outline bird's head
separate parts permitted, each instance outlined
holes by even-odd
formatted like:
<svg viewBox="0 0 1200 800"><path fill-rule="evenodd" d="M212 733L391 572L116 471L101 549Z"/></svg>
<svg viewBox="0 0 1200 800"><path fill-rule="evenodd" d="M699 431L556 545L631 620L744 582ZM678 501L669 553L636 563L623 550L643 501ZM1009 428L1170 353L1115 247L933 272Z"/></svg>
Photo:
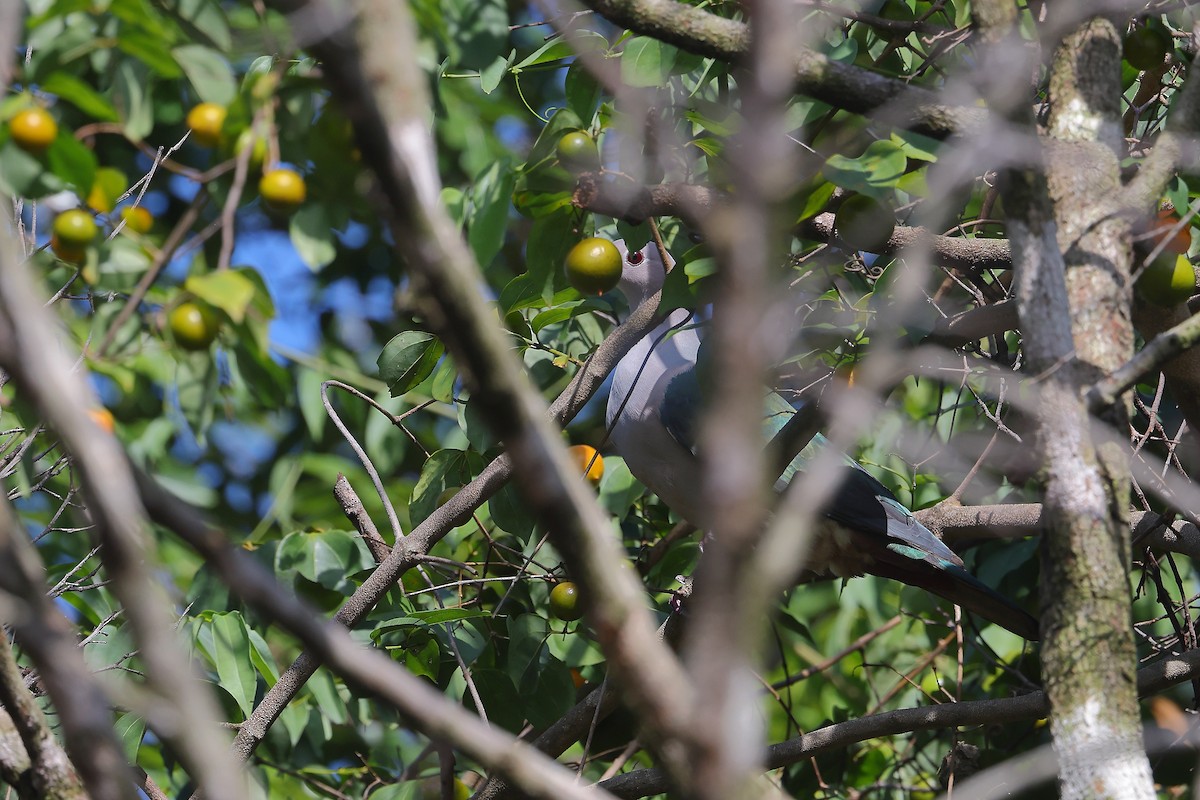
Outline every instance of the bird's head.
<svg viewBox="0 0 1200 800"><path fill-rule="evenodd" d="M636 308L649 297L662 288L667 270L653 240L641 249L630 253L623 240L615 240L615 244L622 257L622 273L618 287L628 302L631 310ZM675 264L671 259L670 264Z"/></svg>

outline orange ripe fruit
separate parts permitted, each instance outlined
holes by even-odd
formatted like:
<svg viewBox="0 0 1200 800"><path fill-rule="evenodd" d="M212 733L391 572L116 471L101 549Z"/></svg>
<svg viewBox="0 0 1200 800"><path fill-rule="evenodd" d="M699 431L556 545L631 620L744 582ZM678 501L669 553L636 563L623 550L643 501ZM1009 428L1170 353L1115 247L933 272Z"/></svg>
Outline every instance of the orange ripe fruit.
<svg viewBox="0 0 1200 800"><path fill-rule="evenodd" d="M1173 208L1163 208L1158 211L1157 217L1151 229L1154 234L1154 247L1158 245L1180 221L1180 217ZM1192 240L1190 225L1186 225L1172 235L1165 247L1165 251L1178 254L1184 254L1189 250Z"/></svg>
<svg viewBox="0 0 1200 800"><path fill-rule="evenodd" d="M597 452L595 448L585 444L570 446L568 451L581 472L595 485L599 483L603 475L604 468L603 459Z"/></svg>
<svg viewBox="0 0 1200 800"><path fill-rule="evenodd" d="M111 412L105 408L101 407L88 409L87 413L94 423L106 432L112 434L115 429L115 421Z"/></svg>

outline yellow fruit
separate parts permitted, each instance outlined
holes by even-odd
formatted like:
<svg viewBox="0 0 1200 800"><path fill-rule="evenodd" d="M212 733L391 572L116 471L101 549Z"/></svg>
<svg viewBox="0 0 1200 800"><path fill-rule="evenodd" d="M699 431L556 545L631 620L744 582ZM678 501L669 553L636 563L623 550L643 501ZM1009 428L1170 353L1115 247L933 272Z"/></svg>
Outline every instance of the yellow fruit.
<svg viewBox="0 0 1200 800"><path fill-rule="evenodd" d="M1145 25L1134 30L1125 37L1123 44L1123 56L1126 62L1138 70L1148 70L1162 65L1167 53L1172 47L1171 35L1159 25Z"/></svg>
<svg viewBox="0 0 1200 800"><path fill-rule="evenodd" d="M583 613L579 600L579 594L576 585L568 580L556 585L551 591L549 601L550 612L555 618L565 621L574 621L580 619Z"/></svg>
<svg viewBox="0 0 1200 800"><path fill-rule="evenodd" d="M98 228L91 214L80 209L72 209L60 213L55 219L51 233L64 245L80 247L90 244L96 237L98 233Z"/></svg>
<svg viewBox="0 0 1200 800"><path fill-rule="evenodd" d="M114 209L118 198L128 189L128 178L122 171L110 167L98 167L86 201L88 206L102 213L109 213Z"/></svg>
<svg viewBox="0 0 1200 800"><path fill-rule="evenodd" d="M208 349L219 333L220 322L215 312L206 304L186 300L170 312L168 323L175 342L185 349L196 351Z"/></svg>
<svg viewBox="0 0 1200 800"><path fill-rule="evenodd" d="M600 166L599 152L595 140L587 134L581 131L572 131L561 137L556 147L556 154L561 165L570 172L577 173L597 170Z"/></svg>
<svg viewBox="0 0 1200 800"><path fill-rule="evenodd" d="M878 253L885 248L894 231L894 218L893 211L885 205L865 195L854 195L843 202L836 212L834 226L836 234L854 250Z"/></svg>
<svg viewBox="0 0 1200 800"><path fill-rule="evenodd" d="M186 118L186 124L192 130L194 142L206 147L216 147L220 141L223 127L227 115L227 111L224 107L214 103L206 102L197 105L190 110Z"/></svg>
<svg viewBox="0 0 1200 800"><path fill-rule="evenodd" d="M292 169L278 168L265 173L259 183L259 189L264 201L271 210L281 213L291 213L304 203L306 196L306 185L304 179Z"/></svg>
<svg viewBox="0 0 1200 800"><path fill-rule="evenodd" d="M1144 299L1156 305L1167 307L1171 307L1187 301L1196 291L1196 280L1194 271L1187 255L1164 253L1154 260L1139 277L1135 285L1138 292Z"/></svg>
<svg viewBox="0 0 1200 800"><path fill-rule="evenodd" d="M108 433L113 433L115 429L115 421L111 412L107 408L91 408L87 410L88 415L96 425Z"/></svg>
<svg viewBox="0 0 1200 800"><path fill-rule="evenodd" d="M600 238L592 237L583 240L574 246L567 255L564 267L569 283L582 294L593 295L602 294L615 288L620 280L622 269L622 259L620 253L612 242Z"/></svg>
<svg viewBox="0 0 1200 800"><path fill-rule="evenodd" d="M58 130L56 120L43 108L30 108L18 112L9 122L10 133L14 142L24 150L36 154L44 152L57 137Z"/></svg>
<svg viewBox="0 0 1200 800"><path fill-rule="evenodd" d="M120 213L122 218L125 222L125 228L139 234L146 234L152 229L154 221L153 215L145 208L141 206L123 208Z"/></svg>
<svg viewBox="0 0 1200 800"><path fill-rule="evenodd" d="M604 469L603 458L597 452L595 448L585 444L570 446L567 450L583 475L594 484L598 484L602 478Z"/></svg>

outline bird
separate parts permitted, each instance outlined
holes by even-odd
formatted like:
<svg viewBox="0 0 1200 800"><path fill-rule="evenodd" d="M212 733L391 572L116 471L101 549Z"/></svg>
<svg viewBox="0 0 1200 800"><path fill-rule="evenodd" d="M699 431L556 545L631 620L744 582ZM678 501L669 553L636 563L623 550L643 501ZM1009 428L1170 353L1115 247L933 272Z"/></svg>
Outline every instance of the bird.
<svg viewBox="0 0 1200 800"><path fill-rule="evenodd" d="M614 368L606 415L609 442L633 475L681 517L697 525L704 520L701 468L696 453L696 426L703 403L702 384L697 374L705 320L689 309L674 309L623 356ZM959 556L913 516L886 487L849 456L843 456L841 484L824 506L806 562L808 572L844 578L872 574L921 588L954 603L1030 641L1039 639L1038 620L970 574ZM668 268L653 241L639 250L629 250L622 239L616 242L623 264L617 288L633 310L662 288ZM767 435L778 436L798 409L777 393L768 391L764 408ZM783 470L775 488L780 491L805 460L807 449ZM817 433L809 447L826 447L827 441Z"/></svg>

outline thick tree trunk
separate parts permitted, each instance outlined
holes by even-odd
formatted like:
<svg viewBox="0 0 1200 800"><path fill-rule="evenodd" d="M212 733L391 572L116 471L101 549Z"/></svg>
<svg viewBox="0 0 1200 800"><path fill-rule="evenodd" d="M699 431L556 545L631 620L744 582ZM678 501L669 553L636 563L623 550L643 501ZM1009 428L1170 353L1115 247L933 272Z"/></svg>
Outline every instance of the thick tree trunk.
<svg viewBox="0 0 1200 800"><path fill-rule="evenodd" d="M1128 469L1120 437L1127 429L1127 406L1118 404L1107 412L1105 432L1089 418L1080 390L1120 366L1132 355L1129 222L1121 207L1119 156L1121 146L1120 87L1121 37L1115 21L1096 16L1066 35L1056 49L1051 69L1049 129L1037 134L1023 102L996 78L999 63L1014 63L1023 45L1013 38L1015 17L1011 3L980 1L975 11L991 47L988 97L1028 138L1016 150L1027 162L1007 165L1002 174L1027 372L1039 378L1038 428L1046 475L1042 561L1042 662L1063 798L1149 799L1155 795L1148 761L1142 748L1135 682L1136 655L1131 630L1129 595Z"/></svg>
<svg viewBox="0 0 1200 800"><path fill-rule="evenodd" d="M1078 391L1124 364L1133 354L1130 277L1131 251L1128 216L1120 213L1120 82L1121 36L1115 22L1097 16L1067 36L1058 47L1052 65L1046 175L1056 223L1058 250L1062 253L1071 332L1063 347L1027 351L1034 374L1062 367L1062 378L1049 381L1042 416L1042 433L1049 476L1045 501L1048 523L1042 549L1043 675L1053 710L1051 728L1061 765L1060 780L1063 798L1149 798L1154 796L1149 766L1142 747L1135 681L1136 656L1131 628L1129 594L1129 477L1124 445L1115 438L1127 432L1128 405L1115 403L1106 413L1103 426L1092 426ZM1020 300L1024 305L1037 301L1025 292Z"/></svg>

